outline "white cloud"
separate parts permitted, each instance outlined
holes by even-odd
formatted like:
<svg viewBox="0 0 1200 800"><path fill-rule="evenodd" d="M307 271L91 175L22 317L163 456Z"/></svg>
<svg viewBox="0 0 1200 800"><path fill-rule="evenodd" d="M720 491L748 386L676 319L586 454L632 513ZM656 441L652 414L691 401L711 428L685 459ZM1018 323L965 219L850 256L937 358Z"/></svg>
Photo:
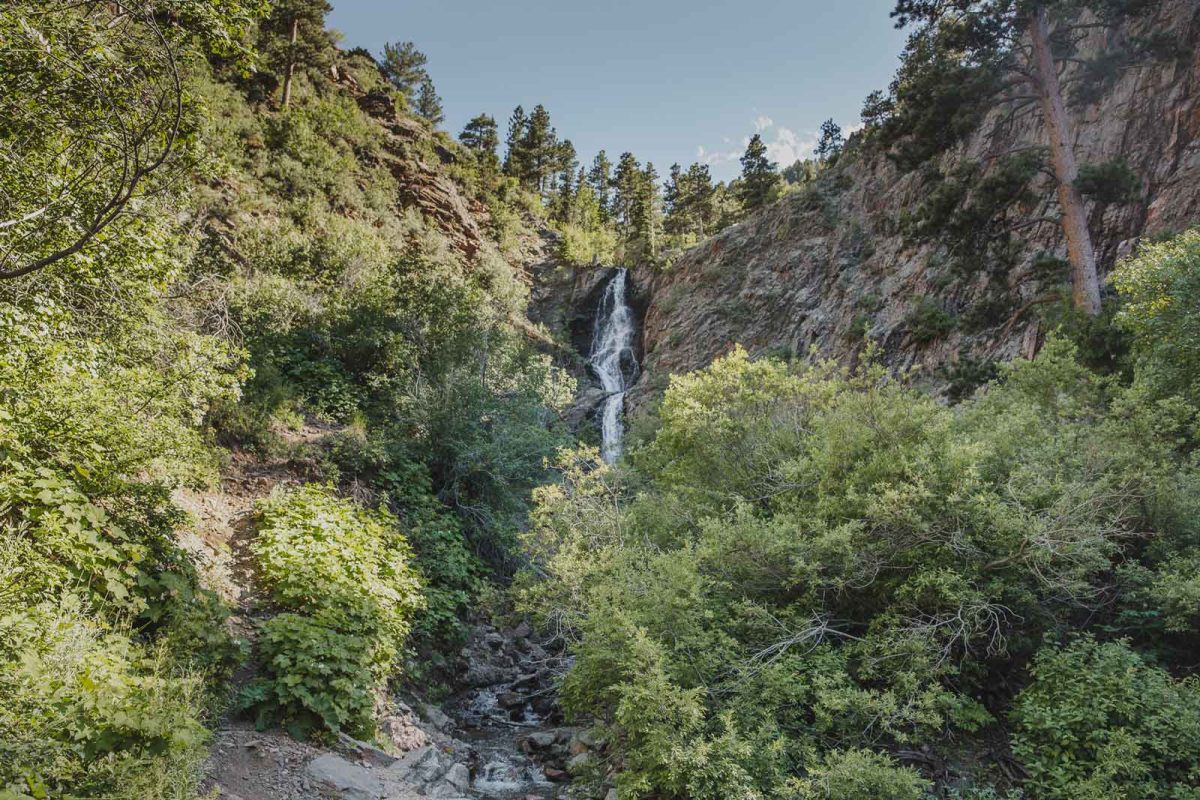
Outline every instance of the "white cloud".
<svg viewBox="0 0 1200 800"><path fill-rule="evenodd" d="M697 162L702 164L711 165L727 163L735 161L741 157L743 150L713 151L709 151L702 145L697 147Z"/></svg>
<svg viewBox="0 0 1200 800"><path fill-rule="evenodd" d="M796 161L811 157L818 140L814 134L809 134L802 138L789 128L779 127L774 130L774 138L767 142L767 149L768 157L782 168L790 165Z"/></svg>
<svg viewBox="0 0 1200 800"><path fill-rule="evenodd" d="M811 131L800 134L789 128L775 124L773 118L761 113L751 121L753 130L762 136L767 146L768 157L779 165L781 169L801 160L813 158L819 135L817 131ZM735 163L741 158L749 142L750 136L743 136L739 145L730 137L721 138L724 146L711 151L702 145L697 147L697 162L709 165L719 165ZM861 122L843 129L846 137L863 127Z"/></svg>

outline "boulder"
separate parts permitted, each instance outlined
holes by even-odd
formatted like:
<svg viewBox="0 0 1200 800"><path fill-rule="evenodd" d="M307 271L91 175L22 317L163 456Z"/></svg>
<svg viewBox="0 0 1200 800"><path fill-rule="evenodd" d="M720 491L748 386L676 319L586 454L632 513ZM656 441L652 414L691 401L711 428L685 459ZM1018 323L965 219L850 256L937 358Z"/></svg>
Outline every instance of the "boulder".
<svg viewBox="0 0 1200 800"><path fill-rule="evenodd" d="M452 728L454 724L453 720L439 708L433 704L425 703L420 706L422 718L439 731L446 731Z"/></svg>
<svg viewBox="0 0 1200 800"><path fill-rule="evenodd" d="M522 745L528 745L530 750L535 751L544 751L553 747L557 741L557 736L555 731L538 731L532 733L523 740Z"/></svg>
<svg viewBox="0 0 1200 800"><path fill-rule="evenodd" d="M450 784L461 793L465 793L470 788L471 778L470 771L466 765L462 763L456 763L449 769L443 777L443 780Z"/></svg>
<svg viewBox="0 0 1200 800"><path fill-rule="evenodd" d="M324 788L335 792L344 800L381 800L384 796L384 784L371 770L354 764L335 754L329 753L317 757L307 766L307 774Z"/></svg>
<svg viewBox="0 0 1200 800"><path fill-rule="evenodd" d="M571 756L566 765L567 771L572 774L578 774L585 769L592 763L593 759L589 752L584 751Z"/></svg>
<svg viewBox="0 0 1200 800"><path fill-rule="evenodd" d="M410 713L386 716L379 722L379 730L398 752L405 753L420 748L430 743L429 735L418 725L416 717Z"/></svg>

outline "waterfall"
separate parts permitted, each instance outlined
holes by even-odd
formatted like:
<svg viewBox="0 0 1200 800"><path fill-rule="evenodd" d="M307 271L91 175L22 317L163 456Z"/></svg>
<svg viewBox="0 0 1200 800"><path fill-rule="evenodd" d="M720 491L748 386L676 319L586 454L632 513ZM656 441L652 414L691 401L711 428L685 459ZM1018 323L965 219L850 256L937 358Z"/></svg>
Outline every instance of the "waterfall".
<svg viewBox="0 0 1200 800"><path fill-rule="evenodd" d="M596 313L589 364L606 394L601 407L601 454L606 463L613 463L620 456L623 432L622 416L625 392L637 377L639 369L633 349L634 317L626 299L628 275L628 269L619 268L607 284Z"/></svg>

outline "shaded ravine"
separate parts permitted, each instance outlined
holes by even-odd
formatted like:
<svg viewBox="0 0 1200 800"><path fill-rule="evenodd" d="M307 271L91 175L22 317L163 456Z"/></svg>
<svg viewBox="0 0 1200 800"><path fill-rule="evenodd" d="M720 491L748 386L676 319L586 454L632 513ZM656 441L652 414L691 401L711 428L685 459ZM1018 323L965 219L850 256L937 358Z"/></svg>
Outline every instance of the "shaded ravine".
<svg viewBox="0 0 1200 800"><path fill-rule="evenodd" d="M639 368L633 346L635 331L634 315L627 298L628 284L628 268L617 268L606 286L596 312L591 349L588 362L606 394L600 408L601 454L605 462L613 463L621 456L624 429L623 418L625 392L637 379Z"/></svg>

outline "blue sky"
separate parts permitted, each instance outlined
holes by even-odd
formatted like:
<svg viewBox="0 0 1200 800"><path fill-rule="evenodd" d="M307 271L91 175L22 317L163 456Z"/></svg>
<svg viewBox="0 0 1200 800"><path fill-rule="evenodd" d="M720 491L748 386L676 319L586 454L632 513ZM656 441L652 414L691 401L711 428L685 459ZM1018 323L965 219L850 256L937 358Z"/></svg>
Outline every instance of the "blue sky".
<svg viewBox="0 0 1200 800"><path fill-rule="evenodd" d="M561 137L571 138L585 163L602 147L614 158L627 149L665 174L671 162L707 161L718 179L736 176L745 140L758 129L781 167L809 154L820 122L831 116L847 130L857 124L863 98L873 89L886 87L896 67L904 38L887 16L895 0L440 0L333 0L330 24L344 34L344 47L363 46L378 54L385 42L411 40L429 56L428 69L445 104L447 130L456 134L468 119L483 111L496 117L502 131L514 105L545 104Z"/></svg>

